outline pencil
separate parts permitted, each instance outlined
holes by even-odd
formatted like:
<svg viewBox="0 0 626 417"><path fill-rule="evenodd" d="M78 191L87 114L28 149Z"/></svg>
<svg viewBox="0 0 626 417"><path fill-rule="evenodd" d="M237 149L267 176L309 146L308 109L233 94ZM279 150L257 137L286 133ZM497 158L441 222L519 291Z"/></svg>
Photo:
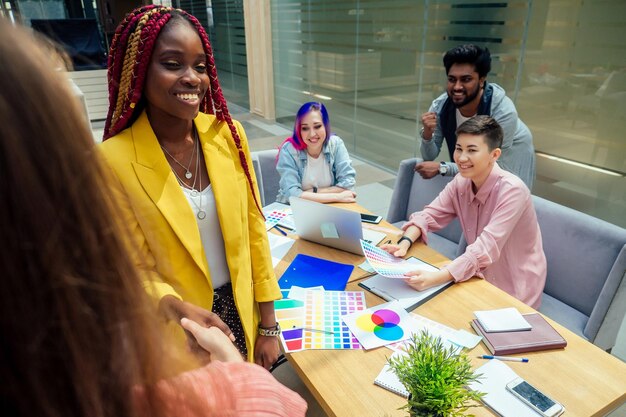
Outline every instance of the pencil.
<svg viewBox="0 0 626 417"><path fill-rule="evenodd" d="M274 228L280 232L283 236L287 236L287 233L283 230L277 225L275 225Z"/></svg>
<svg viewBox="0 0 626 417"><path fill-rule="evenodd" d="M481 355L477 357L483 359L496 359L504 361L529 362L529 358L513 357L506 356L488 355Z"/></svg>

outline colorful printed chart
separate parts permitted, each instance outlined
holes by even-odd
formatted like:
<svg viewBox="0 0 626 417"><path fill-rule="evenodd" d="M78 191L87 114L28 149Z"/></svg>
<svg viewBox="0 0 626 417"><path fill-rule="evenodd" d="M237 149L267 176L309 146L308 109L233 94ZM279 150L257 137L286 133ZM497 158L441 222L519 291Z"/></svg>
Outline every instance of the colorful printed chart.
<svg viewBox="0 0 626 417"><path fill-rule="evenodd" d="M305 305L305 316L303 336L303 349L360 349L361 345L342 321L342 316L365 310L366 306L365 294L361 291L307 291Z"/></svg>
<svg viewBox="0 0 626 417"><path fill-rule="evenodd" d="M280 324L282 331L280 336L285 352L291 352L298 351L303 349L303 330L305 311L305 305L304 301L291 299L281 299L274 302L276 321Z"/></svg>
<svg viewBox="0 0 626 417"><path fill-rule="evenodd" d="M266 227L266 230L269 230L275 226L284 218L288 215L288 214L283 211L273 210L275 211L272 211L268 214L266 214L266 219L265 223Z"/></svg>
<svg viewBox="0 0 626 417"><path fill-rule="evenodd" d="M415 264L412 264L401 258L398 258L387 252L361 239L361 245L366 258L372 268L380 275L390 278L406 278L405 273L419 269Z"/></svg>
<svg viewBox="0 0 626 417"><path fill-rule="evenodd" d="M411 331L407 326L410 320L408 314L402 307L398 301L392 301L363 311L343 316L343 320L365 349L371 349L410 338Z"/></svg>

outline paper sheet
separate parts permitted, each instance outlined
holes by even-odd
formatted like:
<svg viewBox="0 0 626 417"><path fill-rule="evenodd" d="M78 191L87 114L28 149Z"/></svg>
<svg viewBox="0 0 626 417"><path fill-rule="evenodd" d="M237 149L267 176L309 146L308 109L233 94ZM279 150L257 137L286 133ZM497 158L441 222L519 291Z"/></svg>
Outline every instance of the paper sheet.
<svg viewBox="0 0 626 417"><path fill-rule="evenodd" d="M309 290L313 290L324 291L324 287L323 286L319 286L308 288L301 287L297 286L292 286L289 290L288 297L286 298L293 299L303 301L305 301L306 297L306 292Z"/></svg>
<svg viewBox="0 0 626 417"><path fill-rule="evenodd" d="M343 321L365 349L371 349L407 339L411 334L410 323L408 314L396 300L388 303L383 304L361 311L351 314L347 314L342 317Z"/></svg>
<svg viewBox="0 0 626 417"><path fill-rule="evenodd" d="M292 239L284 236L277 235L273 233L268 233L268 237L269 241L273 267L277 267L276 266L288 252L295 242L296 241Z"/></svg>
<svg viewBox="0 0 626 417"><path fill-rule="evenodd" d="M491 310L475 311L474 314L485 331L490 332L497 332L520 331L529 330L533 328L516 308L511 307L509 308L497 309Z"/></svg>
<svg viewBox="0 0 626 417"><path fill-rule="evenodd" d="M481 400L487 405L503 417L540 417L537 413L508 391L505 385L519 376L503 362L493 359L474 371L484 376L478 382L471 383L469 387L474 390L487 393Z"/></svg>

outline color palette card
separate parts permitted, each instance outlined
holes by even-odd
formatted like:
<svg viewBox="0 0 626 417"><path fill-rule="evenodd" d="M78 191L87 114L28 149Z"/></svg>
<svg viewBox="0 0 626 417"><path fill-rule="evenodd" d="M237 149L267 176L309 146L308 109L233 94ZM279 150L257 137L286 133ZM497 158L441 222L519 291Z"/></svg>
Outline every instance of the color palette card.
<svg viewBox="0 0 626 417"><path fill-rule="evenodd" d="M342 320L344 315L365 310L366 306L365 294L361 291L306 291L305 314L303 337L303 349L360 349L361 345L357 339Z"/></svg>
<svg viewBox="0 0 626 417"><path fill-rule="evenodd" d="M404 273L420 269L420 267L410 263L403 259L396 257L382 249L375 246L361 239L361 245L366 258L370 266L380 275L390 278L407 278Z"/></svg>
<svg viewBox="0 0 626 417"><path fill-rule="evenodd" d="M292 210L290 206L286 204L282 204L277 202L273 202L263 208L263 212L266 218L273 212L278 212L286 214L279 220L278 225L286 228L290 229L295 232L295 224L293 219Z"/></svg>
<svg viewBox="0 0 626 417"><path fill-rule="evenodd" d="M265 223L266 227L266 230L269 230L275 226L284 218L288 216L288 214L283 211L275 210L274 210L266 214L265 215L266 219Z"/></svg>
<svg viewBox="0 0 626 417"><path fill-rule="evenodd" d="M411 334L409 314L402 307L398 301L392 301L366 310L350 314L343 316L343 321L365 349L371 349L407 339Z"/></svg>

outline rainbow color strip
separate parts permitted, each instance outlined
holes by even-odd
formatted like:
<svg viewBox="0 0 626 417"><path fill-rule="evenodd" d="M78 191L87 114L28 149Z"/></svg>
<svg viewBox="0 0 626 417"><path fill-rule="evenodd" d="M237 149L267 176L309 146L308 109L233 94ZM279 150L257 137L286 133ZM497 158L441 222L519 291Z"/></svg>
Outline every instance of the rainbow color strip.
<svg viewBox="0 0 626 417"><path fill-rule="evenodd" d="M305 310L305 305L303 301L287 298L274 301L274 305L276 318L282 329L281 335L281 339L285 352L293 352L303 350L303 332L302 328L304 324Z"/></svg>
<svg viewBox="0 0 626 417"><path fill-rule="evenodd" d="M361 345L342 320L342 316L365 310L366 306L365 294L361 291L307 291L305 305L305 316L303 336L303 349L361 349ZM305 329L314 329L318 331L309 331Z"/></svg>
<svg viewBox="0 0 626 417"><path fill-rule="evenodd" d="M412 264L401 258L398 258L387 252L361 239L361 245L366 258L370 266L380 275L390 278L407 278L404 273L418 269L415 264Z"/></svg>

